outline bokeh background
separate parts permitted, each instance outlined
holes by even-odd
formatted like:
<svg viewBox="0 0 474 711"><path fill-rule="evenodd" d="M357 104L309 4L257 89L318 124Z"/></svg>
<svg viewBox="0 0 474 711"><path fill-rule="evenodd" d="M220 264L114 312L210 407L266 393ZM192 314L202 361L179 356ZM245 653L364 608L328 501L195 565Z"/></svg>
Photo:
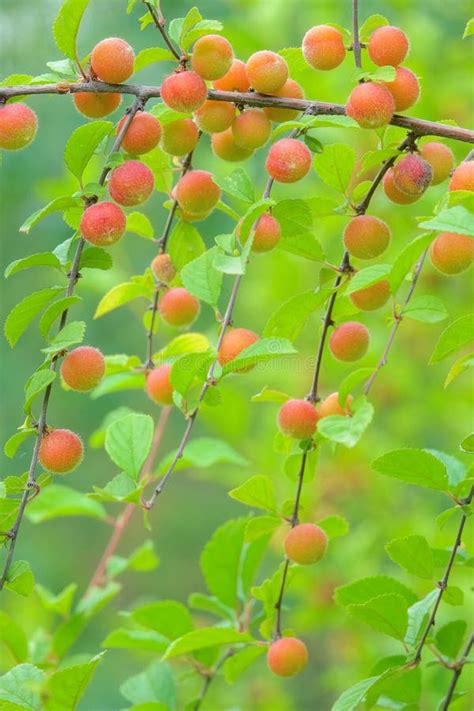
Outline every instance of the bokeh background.
<svg viewBox="0 0 474 711"><path fill-rule="evenodd" d="M432 447L468 460L457 447L473 426L469 377L464 375L446 389L442 388L448 365L426 366L436 339L446 324L429 325L407 320L402 325L388 365L372 391L376 417L361 443L354 450L324 448L315 479L307 488L304 515L321 517L336 512L350 520L350 535L337 540L320 566L299 572L288 597L287 625L299 630L310 648L312 662L302 679L280 682L268 673L262 660L232 688L219 681L210 689L208 710L324 711L341 691L368 675L381 654L397 653L397 645L349 618L332 600L333 586L365 575L389 572L424 595L430 586L397 570L383 551L386 540L419 532L437 547L447 547L455 536L452 524L439 531L434 519L447 505L441 494L410 488L375 474L369 464L378 454L401 446ZM250 462L246 469L228 465L177 474L152 514L152 536L162 564L151 574L127 573L122 593L83 634L72 651L95 653L111 627L119 624L118 611L147 600L173 598L186 602L189 592L205 590L198 564L200 550L218 525L230 517L248 513L226 493L253 473L270 474L284 498L290 498L294 484L282 473L281 458L272 448L276 405L251 403L249 398L265 385L303 396L310 382L309 360L317 345L320 314L315 314L297 344L301 359L228 379L222 388L223 403L200 416L195 433L224 438ZM469 0L421 2L404 0L361 1L361 19L379 12L408 33L412 47L407 65L421 77L422 97L409 114L434 120L452 119L467 127L473 114L472 39L460 39L473 8ZM40 130L34 144L23 153L4 155L1 167L1 269L12 260L52 248L69 236L70 231L57 214L42 221L28 236L18 233L19 224L41 205L75 186L63 163L63 149L72 130L84 122L69 97L47 96L29 100L39 116ZM204 17L221 20L238 56L245 59L255 50L298 46L305 31L313 25L333 21L350 28L350 3L318 0L222 0L204 0L198 5ZM84 590L109 534L106 524L70 517L34 526L27 522L22 530L17 557L30 560L37 580L57 592L73 579ZM75 310L74 317L88 322L87 341L108 353L144 354L143 301L124 307L94 322L91 317L100 298L110 287L142 271L152 258L152 244L130 234L113 249L114 269L86 274L77 288L84 300ZM2 0L0 7L1 74L45 72L47 61L61 59L50 30L60 0ZM261 332L268 317L282 301L317 284L320 266L280 251L252 261L236 308L235 324ZM109 410L122 404L157 417L158 411L139 390L119 393L96 399L55 388L49 419L52 424L74 429L87 440ZM1 338L1 426L4 440L20 425L23 383L39 363L40 337L31 327L13 352ZM126 0L92 0L81 29L79 44L84 55L104 36L122 36L138 50L161 44L152 26L140 33L137 21L141 8L126 16ZM118 692L119 682L144 667L150 656L109 651L80 707L84 711L117 711L127 704ZM378 194L372 211L392 225L393 237L387 262L417 233L415 215L429 215L447 184L433 188L414 206L398 208ZM295 78L303 83L308 97L344 103L355 78L351 55L336 71L325 73L306 70ZM446 280L427 265L419 284L419 294L432 293L444 300L452 319L463 314L473 294L470 276ZM84 493L107 482L116 471L101 449L89 449L85 462L66 482ZM25 294L53 283L45 271L29 270L1 284L4 316ZM1 603L34 635L52 623L35 598L22 599L5 593ZM317 222L317 234L331 261L339 262L344 217L330 217ZM388 311L371 313L363 319L372 331L372 345L364 365L374 364L382 350L389 330ZM340 141L351 142L360 153L374 146L374 137L355 130L321 129L317 137L325 144ZM433 666L424 678L424 709L433 709L448 685L448 672ZM314 174L299 185L275 188L275 197L333 195ZM349 369L327 357L322 372L323 394L333 392ZM207 244L232 226L227 216L217 213L198 227ZM196 154L195 165L226 174L234 168L213 157L205 139ZM4 474L20 474L28 468L30 449L27 444L13 461L0 455ZM131 551L145 536L140 515L137 511L120 550ZM163 455L176 445L184 424L178 412L172 416L161 450ZM162 194L156 193L145 208L159 235L165 216ZM162 9L168 19L184 15L195 3L182 0L163 0ZM136 82L159 84L169 65L161 62L139 73ZM247 164L258 192L263 188L263 150ZM210 309L204 308L197 327L215 340L215 323ZM278 537L261 573L273 571L281 558ZM458 609L443 604L439 618L443 623L460 615ZM468 575L457 569L455 584L465 588L470 605ZM449 142L459 161L464 157L468 145ZM163 346L172 334L164 328L159 331L156 344ZM404 135L399 129L390 129L390 139ZM474 553L470 527L465 542ZM12 663L1 655L0 671Z"/></svg>

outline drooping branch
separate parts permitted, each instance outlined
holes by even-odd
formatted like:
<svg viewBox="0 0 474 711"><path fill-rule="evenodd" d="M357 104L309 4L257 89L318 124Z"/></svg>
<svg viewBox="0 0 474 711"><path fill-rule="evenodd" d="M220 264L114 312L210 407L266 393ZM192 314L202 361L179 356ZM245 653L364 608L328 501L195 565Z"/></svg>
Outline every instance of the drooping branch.
<svg viewBox="0 0 474 711"><path fill-rule="evenodd" d="M7 87L0 87L0 99L7 100L11 98L24 95L63 94L82 92L112 93L129 94L141 97L146 100L160 97L160 87L147 85L111 84L99 81L73 83L61 82L56 84L34 85L19 85ZM345 105L336 103L268 96L254 92L232 92L209 90L208 97L213 100L228 102L250 106L294 109L313 116L320 115L346 115ZM417 136L432 135L474 144L474 131L469 129L395 114L389 124L412 131Z"/></svg>

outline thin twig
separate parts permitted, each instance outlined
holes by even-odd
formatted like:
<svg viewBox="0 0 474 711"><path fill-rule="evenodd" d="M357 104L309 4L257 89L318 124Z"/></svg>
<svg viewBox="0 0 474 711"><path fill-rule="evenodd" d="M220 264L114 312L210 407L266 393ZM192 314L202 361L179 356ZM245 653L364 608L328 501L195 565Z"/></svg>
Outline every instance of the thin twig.
<svg viewBox="0 0 474 711"><path fill-rule="evenodd" d="M461 657L454 665L453 674L447 694L443 701L439 711L447 711L452 701L457 684L465 664L467 662L471 649L474 645L474 635L471 634Z"/></svg>
<svg viewBox="0 0 474 711"><path fill-rule="evenodd" d="M152 4L148 2L144 2L144 4L147 8L153 20L156 27L162 35L163 39L170 50L177 60L180 61L182 60L182 55L177 51L172 42L165 28L165 21L163 16L158 14Z"/></svg>
<svg viewBox="0 0 474 711"><path fill-rule="evenodd" d="M226 651L216 663L214 666L206 675L204 683L198 698L197 698L194 706L192 711L199 711L201 707L206 696L210 686L214 680L220 670L224 664L234 653L233 649L231 648Z"/></svg>
<svg viewBox="0 0 474 711"><path fill-rule="evenodd" d="M353 50L356 67L360 69L362 65L361 60L361 47L359 35L359 15L358 0L353 0L352 8L353 24L353 39L352 50Z"/></svg>

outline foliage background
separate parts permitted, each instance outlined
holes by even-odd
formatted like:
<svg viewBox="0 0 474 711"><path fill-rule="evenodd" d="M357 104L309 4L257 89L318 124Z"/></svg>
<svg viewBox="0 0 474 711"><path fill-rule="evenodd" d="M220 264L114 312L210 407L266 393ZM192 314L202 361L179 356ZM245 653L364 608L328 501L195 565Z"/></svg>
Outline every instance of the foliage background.
<svg viewBox="0 0 474 711"><path fill-rule="evenodd" d="M473 425L468 375L443 390L447 363L426 367L434 343L446 324L429 325L407 320L402 324L388 366L375 385L371 398L377 411L374 422L356 450L326 448L303 504L306 517L341 513L350 521L350 535L336 541L321 565L299 572L290 591L287 623L302 631L312 659L302 679L281 682L268 674L262 660L233 688L217 682L210 691L207 708L281 711L327 709L339 692L364 677L379 656L392 653L396 644L352 620L330 599L334 585L377 572L389 572L424 595L429 585L401 573L383 552L385 540L418 532L438 547L449 546L455 534L454 523L439 531L434 518L446 506L441 494L408 487L373 473L369 462L387 449L406 446L436 448L463 458L457 446ZM253 473L270 474L282 492L290 496L294 486L281 471L281 457L272 451L276 406L248 402L265 384L302 396L308 388L319 323L317 313L298 342L299 359L231 378L223 385L223 406L207 410L195 431L226 439L249 460L248 470L231 466L178 473L153 514L153 539L162 564L153 574L128 574L122 593L82 636L73 651L95 653L110 628L118 624L117 611L147 600L172 597L185 602L189 593L204 588L198 565L199 552L217 526L231 516L246 515L246 510L225 493ZM412 47L408 64L422 79L423 95L409 114L433 120L452 118L468 126L474 98L471 78L472 42L460 39L473 4L465 0L455 2L361 1L361 17L380 11L409 34ZM61 155L69 134L84 121L67 97L37 97L30 102L39 115L40 129L34 145L20 154L4 155L1 171L1 267L31 252L51 249L70 233L57 215L44 220L28 237L17 232L24 218L48 200L62 193L69 182ZM329 1L204 0L198 5L204 16L221 20L238 56L245 59L256 49L297 46L308 27L328 21L350 26L350 4ZM36 579L56 591L73 579L84 589L110 532L103 523L80 519L56 519L36 528L26 521L18 545L18 557L31 560ZM108 353L143 353L145 345L140 301L94 322L90 319L103 292L132 274L141 272L152 256L150 243L130 235L113 249L114 269L82 279L77 291L84 297L74 317L88 321L88 342ZM3 0L0 7L1 74L42 72L47 61L59 58L50 28L60 0ZM312 263L279 251L252 261L237 307L235 323L261 332L268 317L283 300L318 283L318 268ZM122 403L157 417L157 409L137 390L95 400L56 387L48 421L75 430L87 440L107 411ZM41 341L31 328L14 351L1 339L1 423L4 440L20 420L21 386L37 363ZM126 0L95 0L89 7L79 38L83 55L104 36L124 36L137 50L161 44L151 28L140 34L137 23L125 15ZM124 706L117 682L145 666L147 656L113 650L107 654L79 708L85 711L116 711ZM416 206L399 208L377 194L371 211L390 223L394 235L387 261L417 234L414 215L429 214L447 186L431 188ZM301 77L308 97L344 103L354 79L351 56L334 72L306 72ZM445 301L452 320L461 315L472 292L471 278L444 279L427 264L417 294L434 293ZM83 492L108 481L115 472L101 450L89 449L85 462L67 482ZM2 309L4 314L27 293L49 285L48 276L33 269L2 283ZM5 594L6 609L32 633L51 623L37 601ZM317 223L318 236L331 260L339 262L344 218L330 217ZM365 366L376 362L388 333L387 312L364 316L374 338ZM425 679L426 708L433 708L448 686L448 672L435 666ZM321 129L321 142L348 141L360 152L369 149L372 138L360 131ZM314 174L301 185L275 188L275 197L331 193ZM348 369L328 357L323 368L323 393L333 392ZM195 165L230 173L233 166L212 157L206 140L196 154ZM218 211L199 229L208 244L230 224ZM159 234L164 219L163 194L156 193L145 208ZM28 467L30 451L26 446L13 463L2 456L2 471L18 475ZM182 431L182 418L176 411L167 430L162 452L173 448ZM122 549L131 550L144 538L139 514L135 515ZM163 12L168 19L186 14L194 2L163 0ZM140 72L136 82L159 84L168 64L162 63ZM265 180L261 150L248 166L259 192ZM211 311L205 308L196 327L215 338ZM468 574L455 570L455 584L465 589L469 605ZM456 616L457 608L442 604L439 618L443 623ZM280 540L264 566L273 571L280 559ZM460 161L468 146L449 142ZM157 335L158 346L170 338L169 330ZM474 553L471 525L464 540ZM6 670L12 660L2 660L0 671Z"/></svg>

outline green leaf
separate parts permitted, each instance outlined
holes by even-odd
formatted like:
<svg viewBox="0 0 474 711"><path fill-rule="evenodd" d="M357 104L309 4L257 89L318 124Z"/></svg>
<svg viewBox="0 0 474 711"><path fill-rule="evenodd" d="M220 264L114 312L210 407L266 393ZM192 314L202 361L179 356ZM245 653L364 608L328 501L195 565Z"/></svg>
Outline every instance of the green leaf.
<svg viewBox="0 0 474 711"><path fill-rule="evenodd" d="M114 132L114 124L110 121L94 121L80 126L72 132L65 147L64 158L66 165L70 172L82 183L82 178L84 171L95 152L98 147L105 138Z"/></svg>
<svg viewBox="0 0 474 711"><path fill-rule="evenodd" d="M366 42L369 38L373 31L382 26L388 25L389 21L383 15L379 14L375 14L368 17L361 26L359 32L360 38L362 42Z"/></svg>
<svg viewBox="0 0 474 711"><path fill-rule="evenodd" d="M417 597L412 591L397 580L388 576L382 575L377 575L360 579L337 588L335 592L335 599L338 604L344 607L353 604L362 604L377 596L389 594L395 594L404 598L409 606L417 602Z"/></svg>
<svg viewBox="0 0 474 711"><path fill-rule="evenodd" d="M64 291L63 287L52 287L34 292L15 305L8 315L4 327L6 337L11 347L15 347L14 346L33 320L55 296Z"/></svg>
<svg viewBox="0 0 474 711"><path fill-rule="evenodd" d="M223 666L224 677L229 684L235 683L244 671L246 671L253 663L257 659L265 653L266 649L265 645L255 645L246 647L234 653L231 657L227 659Z"/></svg>
<svg viewBox="0 0 474 711"><path fill-rule="evenodd" d="M299 199L287 199L277 203L273 209L273 215L280 223L282 235L278 247L288 252L313 261L324 261L324 253L322 248L315 236L315 229L311 207L307 201Z"/></svg>
<svg viewBox="0 0 474 711"><path fill-rule="evenodd" d="M177 222L170 235L168 243L168 252L171 259L177 270L179 271L189 262L195 259L205 252L205 245L197 229L192 225L183 221Z"/></svg>
<svg viewBox="0 0 474 711"><path fill-rule="evenodd" d="M36 592L41 601L42 606L47 610L55 613L64 617L66 617L70 614L71 608L78 586L76 583L69 583L61 592L56 595L40 584L36 584L35 589Z"/></svg>
<svg viewBox="0 0 474 711"><path fill-rule="evenodd" d="M425 229L441 232L445 231L463 235L474 236L474 215L463 206L459 205L439 212L435 217L420 223L419 226Z"/></svg>
<svg viewBox="0 0 474 711"><path fill-rule="evenodd" d="M347 398L347 397L360 382L368 380L374 369L370 367L364 367L353 371L343 379L339 386L339 402L344 408Z"/></svg>
<svg viewBox="0 0 474 711"><path fill-rule="evenodd" d="M177 359L171 368L170 379L174 389L185 398L187 394L196 381L201 387L205 380L210 366L214 359L214 354L205 352L206 353L193 353L184 355Z"/></svg>
<svg viewBox="0 0 474 711"><path fill-rule="evenodd" d="M223 273L214 268L214 260L218 250L216 246L205 252L195 259L185 265L181 272L181 277L187 290L202 301L216 307L218 303L222 285Z"/></svg>
<svg viewBox="0 0 474 711"><path fill-rule="evenodd" d="M423 627L426 616L431 608L439 593L439 590L432 590L422 599L408 608L408 623L407 632L405 638L405 643L411 646L415 646L417 642L420 632Z"/></svg>
<svg viewBox="0 0 474 711"><path fill-rule="evenodd" d="M355 711L360 708L360 705L364 700L370 687L379 679L379 676L373 676L361 681L354 685L344 692L340 696L332 707L330 711Z"/></svg>
<svg viewBox="0 0 474 711"><path fill-rule="evenodd" d="M201 568L209 591L222 602L233 609L237 603L241 559L246 525L245 519L236 519L228 521L216 530L210 540L203 549L200 559Z"/></svg>
<svg viewBox="0 0 474 711"><path fill-rule="evenodd" d="M34 578L29 563L26 561L21 560L13 562L13 563L9 571L5 585L10 590L22 596L28 596L33 592L34 586Z"/></svg>
<svg viewBox="0 0 474 711"><path fill-rule="evenodd" d="M357 620L364 622L377 631L403 641L408 623L407 604L405 599L401 595L390 593L373 598L362 604L349 605L346 610Z"/></svg>
<svg viewBox="0 0 474 711"><path fill-rule="evenodd" d="M0 677L0 701L4 702L1 705L5 711L16 711L19 709L28 709L28 711L40 711L41 707L40 696L40 689L45 676L45 672L32 664L26 663L17 665Z"/></svg>
<svg viewBox="0 0 474 711"><path fill-rule="evenodd" d="M445 466L439 459L425 451L416 449L401 449L389 452L376 459L372 464L373 468L380 473L404 482L441 491L447 491L449 483Z"/></svg>
<svg viewBox="0 0 474 711"><path fill-rule="evenodd" d="M145 214L138 211L134 211L127 214L126 231L147 239L153 239L154 235L154 229L152 224L148 217Z"/></svg>
<svg viewBox="0 0 474 711"><path fill-rule="evenodd" d="M174 56L169 49L158 47L154 47L152 48L147 48L140 51L135 57L134 72L137 72L145 68L151 64L162 61L174 61Z"/></svg>
<svg viewBox="0 0 474 711"><path fill-rule="evenodd" d="M346 535L349 531L349 524L346 518L342 516L333 514L317 522L318 526L324 530L329 540Z"/></svg>
<svg viewBox="0 0 474 711"><path fill-rule="evenodd" d="M89 0L64 0L53 24L53 33L57 47L68 57L74 60L76 59L76 41L81 21L84 13L89 3Z"/></svg>
<svg viewBox="0 0 474 711"><path fill-rule="evenodd" d="M276 496L273 482L267 475L255 475L238 487L229 492L230 497L247 505L275 513L276 507Z"/></svg>
<svg viewBox="0 0 474 711"><path fill-rule="evenodd" d="M140 297L151 298L153 291L152 285L144 282L126 282L115 286L107 292L98 304L94 317L96 319L111 311Z"/></svg>
<svg viewBox="0 0 474 711"><path fill-rule="evenodd" d="M160 561L155 552L153 543L151 540L147 540L136 549L133 552L128 559L128 568L138 572L147 572L156 569L158 566Z"/></svg>
<svg viewBox="0 0 474 711"><path fill-rule="evenodd" d="M105 442L105 448L111 459L132 478L137 480L143 465L150 451L153 435L153 419L148 415L132 413L112 423L107 430Z"/></svg>
<svg viewBox="0 0 474 711"><path fill-rule="evenodd" d="M22 628L16 623L14 619L5 612L0 609L0 640L8 649L17 662L22 662L27 658L28 652L28 640Z"/></svg>
<svg viewBox="0 0 474 711"><path fill-rule="evenodd" d="M244 458L225 441L214 438L203 437L190 441L186 447L183 457L180 459L176 467L176 471L191 467L196 468L206 468L221 463L239 466L243 466L247 464L247 460ZM160 462L158 470L163 473L168 467L172 459L175 455L175 450L169 454Z"/></svg>
<svg viewBox="0 0 474 711"><path fill-rule="evenodd" d="M214 176L214 180L225 193L241 201L253 204L255 200L255 193L253 183L247 173L243 168L237 168L227 176Z"/></svg>
<svg viewBox="0 0 474 711"><path fill-rule="evenodd" d="M165 651L169 644L169 640L157 633L151 630L131 630L123 628L118 628L109 633L102 643L102 647L112 649L130 649L154 652L160 654Z"/></svg>
<svg viewBox="0 0 474 711"><path fill-rule="evenodd" d="M450 324L442 333L431 356L429 363L431 364L439 362L445 358L468 344L474 340L474 314L469 314L459 318Z"/></svg>
<svg viewBox="0 0 474 711"><path fill-rule="evenodd" d="M225 619L228 619L233 622L235 621L235 614L232 609L224 605L215 597L199 593L192 593L188 599L188 606L194 609L201 610Z"/></svg>
<svg viewBox="0 0 474 711"><path fill-rule="evenodd" d="M409 304L403 308L401 315L419 321L427 323L436 323L447 318L449 314L443 302L438 297L431 295L423 295L410 300Z"/></svg>
<svg viewBox="0 0 474 711"><path fill-rule="evenodd" d="M20 232L28 234L33 226L34 226L44 218L52 213L60 211L63 212L69 208L74 207L78 207L80 204L77 199L70 196L63 196L56 198L39 210L35 212L26 219L19 229Z"/></svg>
<svg viewBox="0 0 474 711"><path fill-rule="evenodd" d="M48 354L54 354L69 348L71 346L82 342L84 338L86 326L85 322L81 321L75 321L64 326L61 330L52 340L49 346L48 346L41 351Z"/></svg>
<svg viewBox="0 0 474 711"><path fill-rule="evenodd" d="M275 402L281 404L285 402L290 399L290 395L279 391L273 390L265 386L262 390L251 398L251 402Z"/></svg>
<svg viewBox="0 0 474 711"><path fill-rule="evenodd" d="M463 451L467 453L474 453L474 433L472 433L465 438L464 438L460 445L461 452L462 451Z"/></svg>
<svg viewBox="0 0 474 711"><path fill-rule="evenodd" d="M80 269L88 268L106 270L110 269L113 264L112 258L109 252L99 247L91 247L84 250L81 256L80 265Z"/></svg>
<svg viewBox="0 0 474 711"><path fill-rule="evenodd" d="M394 539L385 545L385 549L392 560L403 568L408 572L423 578L431 579L434 574L434 566L432 553L427 541L423 536L417 535L412 535L402 538Z"/></svg>
<svg viewBox="0 0 474 711"><path fill-rule="evenodd" d="M445 465L448 477L450 487L455 487L466 478L466 468L463 462L452 456L434 449L429 449L428 452L436 457Z"/></svg>
<svg viewBox="0 0 474 711"><path fill-rule="evenodd" d="M153 358L154 362L162 362L168 359L185 354L203 352L210 349L210 343L208 339L204 334L189 332L177 336L170 341L163 349L154 354Z"/></svg>
<svg viewBox="0 0 474 711"><path fill-rule="evenodd" d="M163 151L161 147L157 146L152 150L140 156L141 161L149 167L153 173L155 180L155 190L168 194L171 192L173 180L173 171L171 165L171 157Z"/></svg>
<svg viewBox="0 0 474 711"><path fill-rule="evenodd" d="M25 385L25 397L24 410L26 414L30 414L32 403L36 397L48 387L56 378L56 372L49 369L43 369L34 373L29 379Z"/></svg>
<svg viewBox="0 0 474 711"><path fill-rule="evenodd" d="M181 46L186 49L193 44L196 40L205 35L216 32L220 32L223 30L223 26L221 22L216 20L203 20L195 24L192 29L183 36Z"/></svg>
<svg viewBox="0 0 474 711"><path fill-rule="evenodd" d="M277 358L296 354L297 352L293 347L289 340L282 338L264 338L257 341L245 349L235 358L224 366L222 370L223 375L253 366Z"/></svg>
<svg viewBox="0 0 474 711"><path fill-rule="evenodd" d="M474 34L474 18L471 18L466 24L465 29L463 35L463 39L464 39Z"/></svg>
<svg viewBox="0 0 474 711"><path fill-rule="evenodd" d="M374 411L373 406L365 400L361 400L360 404L351 406L353 413L351 417L336 415L331 415L324 418L318 423L318 433L327 439L341 444L352 449L359 441L372 420Z"/></svg>
<svg viewBox="0 0 474 711"><path fill-rule="evenodd" d="M58 258L51 252L47 252L43 253L37 253L21 259L16 260L10 263L5 270L4 275L7 278L19 272L32 267L39 266L52 267L61 270L61 265Z"/></svg>
<svg viewBox="0 0 474 711"><path fill-rule="evenodd" d="M322 181L342 194L346 194L352 175L356 159L355 150L349 145L336 143L325 146L323 153L314 155L314 168Z"/></svg>
<svg viewBox="0 0 474 711"><path fill-rule="evenodd" d="M56 671L50 676L45 685L46 699L44 707L45 711L74 711L76 708L87 687L90 683L98 665L102 659L104 652L84 663L63 667Z"/></svg>
<svg viewBox="0 0 474 711"><path fill-rule="evenodd" d="M174 641L168 648L162 659L167 659L187 654L206 648L231 644L235 644L251 642L252 638L249 634L236 631L232 629L219 628L215 627L210 627L206 628L201 628L190 632Z"/></svg>
<svg viewBox="0 0 474 711"><path fill-rule="evenodd" d="M28 506L26 512L26 516L31 522L36 524L59 517L81 516L99 519L104 519L106 515L104 508L98 502L94 501L84 494L66 486L53 484L41 492L41 496L36 497Z"/></svg>
<svg viewBox="0 0 474 711"><path fill-rule="evenodd" d="M392 266L387 264L376 264L363 269L362 269L354 274L345 292L348 295L362 289L370 286L386 278L392 269Z"/></svg>
<svg viewBox="0 0 474 711"><path fill-rule="evenodd" d="M249 519L246 526L245 533L245 542L249 543L254 541L265 535L273 533L276 528L280 525L281 520L275 516L258 516Z"/></svg>
<svg viewBox="0 0 474 711"><path fill-rule="evenodd" d="M133 610L130 615L131 619L139 624L156 632L165 637L169 640L173 640L183 636L193 628L193 624L191 616L188 610L182 603L172 600L163 600L143 605Z"/></svg>
<svg viewBox="0 0 474 711"><path fill-rule="evenodd" d="M155 659L144 671L134 676L128 678L120 687L121 694L130 702L136 704L146 704L146 702L159 702L164 711L175 711L176 707L177 690L173 675L169 666Z"/></svg>
<svg viewBox="0 0 474 711"><path fill-rule="evenodd" d="M436 647L441 653L451 658L455 658L460 651L465 635L467 628L467 623L463 620L454 620L446 624L438 629L435 636Z"/></svg>
<svg viewBox="0 0 474 711"><path fill-rule="evenodd" d="M276 311L271 315L264 328L263 333L263 337L277 337L286 338L292 342L294 342L303 330L310 315L322 306L332 293L332 289L325 289L318 291L312 290L293 296L278 307Z"/></svg>
<svg viewBox="0 0 474 711"><path fill-rule="evenodd" d="M394 294L398 291L406 276L415 263L420 257L424 251L428 248L434 237L431 233L428 233L416 238L403 249L394 261L392 269L388 278L390 283L392 293Z"/></svg>
<svg viewBox="0 0 474 711"><path fill-rule="evenodd" d="M474 366L474 353L470 353L462 356L455 361L451 367L445 380L444 387L447 388L455 379L468 370Z"/></svg>
<svg viewBox="0 0 474 711"><path fill-rule="evenodd" d="M37 431L35 428L26 428L28 429L23 429L13 434L6 442L4 446L4 452L7 457L13 458L17 451L20 445L28 438L33 435L36 435Z"/></svg>
<svg viewBox="0 0 474 711"><path fill-rule="evenodd" d="M71 296L69 297L64 297L52 303L46 308L41 317L39 323L39 328L40 332L44 338L48 338L49 332L54 322L62 315L64 311L69 309L73 305L80 302L82 299L78 296Z"/></svg>

